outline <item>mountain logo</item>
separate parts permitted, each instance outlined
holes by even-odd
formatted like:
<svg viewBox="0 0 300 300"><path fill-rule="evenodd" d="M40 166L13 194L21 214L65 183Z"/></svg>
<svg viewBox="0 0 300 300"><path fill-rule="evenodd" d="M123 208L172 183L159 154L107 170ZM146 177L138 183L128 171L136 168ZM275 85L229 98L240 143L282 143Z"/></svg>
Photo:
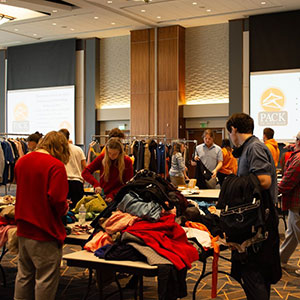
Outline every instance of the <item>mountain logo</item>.
<svg viewBox="0 0 300 300"><path fill-rule="evenodd" d="M285 96L282 91L277 88L270 88L268 89L262 93L261 100L261 104L262 108L266 111L280 111L283 109L285 102Z"/></svg>

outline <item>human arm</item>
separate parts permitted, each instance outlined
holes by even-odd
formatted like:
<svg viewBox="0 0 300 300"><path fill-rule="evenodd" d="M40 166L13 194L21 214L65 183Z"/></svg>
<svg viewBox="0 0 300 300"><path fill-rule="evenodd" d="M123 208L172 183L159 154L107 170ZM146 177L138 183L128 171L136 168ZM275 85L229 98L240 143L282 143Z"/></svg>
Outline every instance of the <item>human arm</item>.
<svg viewBox="0 0 300 300"><path fill-rule="evenodd" d="M67 199L68 191L69 187L68 186L67 176L66 171L64 165L59 166L59 165L52 167L51 171L49 174L48 184L48 188L47 192L49 201L50 202L50 206L53 207L59 217L65 216L68 211L69 207L69 205Z"/></svg>
<svg viewBox="0 0 300 300"><path fill-rule="evenodd" d="M93 175L94 172L98 170L101 172L102 168L102 165L103 155L100 155L92 162L87 166L86 166L82 172L82 176L84 180L91 184L94 188L99 187L100 187L100 183L97 181Z"/></svg>
<svg viewBox="0 0 300 300"><path fill-rule="evenodd" d="M217 174L218 171L222 168L223 162L224 161L218 161L218 163L216 167L212 172L212 178L215 178Z"/></svg>

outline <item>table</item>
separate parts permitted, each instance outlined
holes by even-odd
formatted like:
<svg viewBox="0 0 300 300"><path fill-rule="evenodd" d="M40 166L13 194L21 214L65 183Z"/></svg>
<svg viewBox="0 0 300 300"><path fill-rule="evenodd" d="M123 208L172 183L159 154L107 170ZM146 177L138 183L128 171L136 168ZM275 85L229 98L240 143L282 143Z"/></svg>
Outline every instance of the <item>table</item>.
<svg viewBox="0 0 300 300"><path fill-rule="evenodd" d="M65 241L64 241L66 244L79 245L83 247L86 242L86 241L90 236L90 234L88 233L84 234L71 234L67 235ZM74 222L76 223L67 224L67 226L71 228L75 227L75 225L79 225L79 222ZM91 223L91 221L88 221L83 224L85 225L90 225Z"/></svg>
<svg viewBox="0 0 300 300"><path fill-rule="evenodd" d="M188 193L188 190L184 190L180 192L185 196L185 197L189 199L193 199L201 201L201 200L216 201L218 200L220 192L220 189L202 189L200 190L193 190L193 193Z"/></svg>
<svg viewBox="0 0 300 300"><path fill-rule="evenodd" d="M143 276L154 277L152 276L157 276L158 270L158 266L152 266L144 262L132 261L121 261L107 260L97 257L92 253L85 250L74 252L69 254L63 255L63 259L66 260L68 266L74 266L83 268L96 269L105 272L105 269L115 272L122 272L137 275L139 280L139 299L143 300ZM92 279L92 273L90 272L88 285L88 289L87 294L88 294ZM119 288L120 296L122 299L122 291L119 283L116 279L117 284ZM100 299L102 299L102 286L99 286L100 292ZM134 299L137 299L136 294Z"/></svg>

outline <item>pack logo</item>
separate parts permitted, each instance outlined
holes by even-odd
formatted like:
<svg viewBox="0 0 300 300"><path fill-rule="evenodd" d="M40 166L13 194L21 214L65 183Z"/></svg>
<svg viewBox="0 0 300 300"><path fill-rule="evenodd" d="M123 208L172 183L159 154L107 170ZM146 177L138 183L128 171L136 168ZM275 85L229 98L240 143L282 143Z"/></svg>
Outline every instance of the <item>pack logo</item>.
<svg viewBox="0 0 300 300"><path fill-rule="evenodd" d="M259 112L258 117L258 122L260 126L283 126L287 125L288 121L288 115L287 111L283 111L285 103L285 95L280 89L276 88L269 88L262 93L260 101L262 107L264 111L263 112Z"/></svg>

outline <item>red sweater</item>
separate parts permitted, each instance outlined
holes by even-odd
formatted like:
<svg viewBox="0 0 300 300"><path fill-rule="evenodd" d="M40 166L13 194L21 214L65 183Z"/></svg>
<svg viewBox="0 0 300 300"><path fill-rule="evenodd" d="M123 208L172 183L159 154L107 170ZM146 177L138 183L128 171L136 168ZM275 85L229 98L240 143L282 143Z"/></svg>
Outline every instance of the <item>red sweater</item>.
<svg viewBox="0 0 300 300"><path fill-rule="evenodd" d="M123 184L119 178L119 171L117 166L113 162L109 171L109 178L107 182L105 181L103 176L104 168L102 162L104 158L105 153L101 153L97 158L84 169L82 173L82 177L89 183L93 185L93 187L102 187L107 198L113 198L124 184L133 177L133 171L132 160L127 156L124 157L125 167L123 174ZM92 174L99 169L100 171L100 182L98 182Z"/></svg>
<svg viewBox="0 0 300 300"><path fill-rule="evenodd" d="M41 241L57 241L62 245L66 235L65 229L61 217L66 214L68 207L67 201L68 187L67 175L64 164L57 159L48 154L37 152L33 152L24 156L17 161L15 168L15 175L17 187L15 213L15 217L17 224L17 235L31 239Z"/></svg>
<svg viewBox="0 0 300 300"><path fill-rule="evenodd" d="M185 267L191 268L191 263L199 259L199 255L198 252L194 246L188 242L186 234L182 227L175 222L175 215L171 214L169 215L162 216L158 222L140 221L131 226L127 227L124 231L132 234L143 240L145 244L153 249L159 254L171 261L179 271Z"/></svg>

